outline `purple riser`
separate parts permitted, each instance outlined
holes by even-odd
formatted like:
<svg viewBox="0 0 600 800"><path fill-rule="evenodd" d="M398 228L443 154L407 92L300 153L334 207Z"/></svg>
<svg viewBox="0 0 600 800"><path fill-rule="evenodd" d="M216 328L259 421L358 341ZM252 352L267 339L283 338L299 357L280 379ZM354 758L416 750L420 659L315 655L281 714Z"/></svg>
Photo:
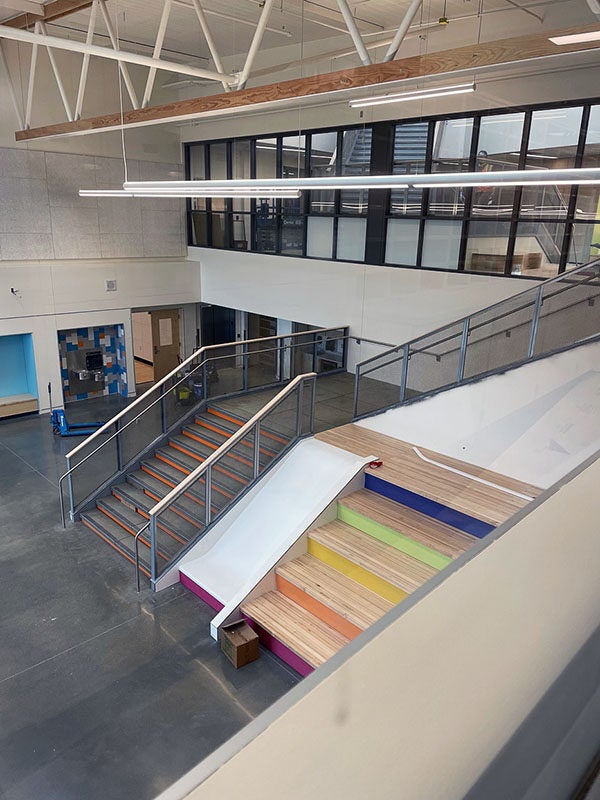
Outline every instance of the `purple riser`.
<svg viewBox="0 0 600 800"><path fill-rule="evenodd" d="M315 671L313 667L288 648L279 640L246 615L242 615L248 624L259 636L260 642L268 649L280 658L297 672L304 677Z"/></svg>
<svg viewBox="0 0 600 800"><path fill-rule="evenodd" d="M199 597L217 612L223 609L224 605L180 571L179 575L181 583L192 592Z"/></svg>

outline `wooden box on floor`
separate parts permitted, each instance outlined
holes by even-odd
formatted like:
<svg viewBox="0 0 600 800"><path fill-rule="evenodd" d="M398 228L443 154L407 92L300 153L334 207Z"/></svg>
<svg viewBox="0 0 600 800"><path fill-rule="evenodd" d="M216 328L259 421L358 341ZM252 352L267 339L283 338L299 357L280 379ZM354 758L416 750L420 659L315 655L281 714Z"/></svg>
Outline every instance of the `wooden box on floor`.
<svg viewBox="0 0 600 800"><path fill-rule="evenodd" d="M220 641L222 651L234 667L238 668L257 659L259 655L259 637L245 621L239 621L223 626L220 631Z"/></svg>

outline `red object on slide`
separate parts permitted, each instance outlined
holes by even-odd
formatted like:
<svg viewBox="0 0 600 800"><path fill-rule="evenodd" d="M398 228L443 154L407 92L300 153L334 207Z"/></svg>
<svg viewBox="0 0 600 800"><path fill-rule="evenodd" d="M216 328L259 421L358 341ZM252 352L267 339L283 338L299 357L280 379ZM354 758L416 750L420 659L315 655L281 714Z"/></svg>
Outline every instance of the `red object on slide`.
<svg viewBox="0 0 600 800"><path fill-rule="evenodd" d="M381 460L374 460L369 463L369 468L373 469L377 469L383 466L383 461Z"/></svg>

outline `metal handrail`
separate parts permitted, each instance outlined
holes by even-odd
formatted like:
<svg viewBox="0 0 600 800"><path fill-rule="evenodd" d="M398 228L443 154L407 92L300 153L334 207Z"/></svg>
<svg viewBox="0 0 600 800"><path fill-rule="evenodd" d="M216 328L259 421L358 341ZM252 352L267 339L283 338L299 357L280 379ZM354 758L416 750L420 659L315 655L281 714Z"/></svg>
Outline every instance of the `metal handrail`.
<svg viewBox="0 0 600 800"><path fill-rule="evenodd" d="M150 519L136 534L134 538L135 561L136 579L136 587L138 594L140 591L140 571L139 548L139 538L142 533L150 527Z"/></svg>
<svg viewBox="0 0 600 800"><path fill-rule="evenodd" d="M188 474L185 478L154 506L149 511L151 518L156 516L180 497L205 471L230 450L240 441L245 438L253 427L271 411L291 394L298 384L308 379L316 379L316 373L310 372L296 377L277 395L273 398L225 442L205 460L192 472Z"/></svg>
<svg viewBox="0 0 600 800"><path fill-rule="evenodd" d="M254 343L286 338L296 338L301 336L314 335L336 330L342 330L347 326L339 325L296 333L282 334L254 339L249 339L201 347L169 373L157 382L144 393L137 398L124 409L108 421L67 454L65 458L71 458L91 441L99 436L133 408L138 405L147 397L201 355L209 351Z"/></svg>
<svg viewBox="0 0 600 800"><path fill-rule="evenodd" d="M151 569L154 580L156 557L156 535L157 519L161 513L167 509L183 494L205 474L207 475L205 483L206 489L205 500L207 527L210 519L211 494L210 481L213 466L241 441L247 437L256 428L260 429L260 423L265 417L285 400L299 387L302 393L304 381L311 380L313 391L310 417L309 430L312 431L314 410L314 384L318 374L311 372L296 377L279 393L274 397L225 442L155 505L148 511L150 519L149 523L151 538ZM291 441L295 441L300 437L299 426L299 418L296 422L296 437ZM255 452L254 466L255 478L257 477L257 460ZM255 442L255 451L257 447L257 442Z"/></svg>
<svg viewBox="0 0 600 800"><path fill-rule="evenodd" d="M600 264L600 258L599 258L549 279L535 286L529 287L523 291L488 306L475 312L445 324L432 331L414 338L404 343L397 345L382 353L371 357L360 362L356 366L357 370L364 365L383 357L399 351L424 339L432 337L450 327L464 323L465 320L471 319L479 314L486 313L526 294L538 292L541 287L547 286L553 283L562 282L565 278L586 270L591 266L597 263ZM482 324L488 324L492 321L503 317L499 317ZM584 285L584 281L575 285L579 286ZM565 287L564 291L572 287ZM590 276L594 279L598 276ZM514 313L514 310L508 313ZM527 308L526 304L523 308Z"/></svg>

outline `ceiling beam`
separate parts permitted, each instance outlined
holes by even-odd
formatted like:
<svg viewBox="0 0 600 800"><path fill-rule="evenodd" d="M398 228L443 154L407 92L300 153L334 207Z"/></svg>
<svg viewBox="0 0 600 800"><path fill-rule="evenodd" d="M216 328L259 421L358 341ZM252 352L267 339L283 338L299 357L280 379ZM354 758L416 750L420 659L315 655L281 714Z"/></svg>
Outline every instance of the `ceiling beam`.
<svg viewBox="0 0 600 800"><path fill-rule="evenodd" d="M437 76L463 71L472 74L481 68L506 65L554 56L599 49L598 41L558 46L549 41L549 37L597 30L597 24L562 30L470 45L420 56L416 56L246 89L236 92L222 93L179 101L155 107L124 111L122 119L120 112L64 123L17 131L15 135L17 141L67 135L74 135L125 128L159 124L227 113L263 105L270 107L286 101L290 103L305 98L377 85L417 78L423 76Z"/></svg>
<svg viewBox="0 0 600 800"><path fill-rule="evenodd" d="M43 17L33 17L26 13L4 21L2 24L11 27L19 29L25 29L33 27L36 21L40 20L47 22L60 18L89 7L92 5L92 0L54 0L43 6Z"/></svg>

